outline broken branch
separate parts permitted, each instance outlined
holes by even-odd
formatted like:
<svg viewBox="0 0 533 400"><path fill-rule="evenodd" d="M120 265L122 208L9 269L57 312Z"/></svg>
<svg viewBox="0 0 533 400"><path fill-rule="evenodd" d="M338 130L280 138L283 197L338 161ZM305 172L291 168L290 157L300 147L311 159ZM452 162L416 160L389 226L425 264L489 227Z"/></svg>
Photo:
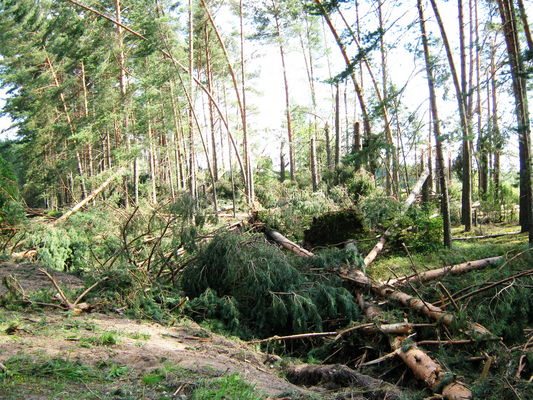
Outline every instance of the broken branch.
<svg viewBox="0 0 533 400"><path fill-rule="evenodd" d="M399 214L396 218L395 221L391 227L387 229L378 242L365 258L364 261L364 265L367 266L376 258L383 249L388 237L392 235L393 229L397 227L398 223L396 222L399 218L405 214L415 200L417 195L421 190L424 183L429 175L429 169L425 169L420 176L411 193L405 201Z"/></svg>

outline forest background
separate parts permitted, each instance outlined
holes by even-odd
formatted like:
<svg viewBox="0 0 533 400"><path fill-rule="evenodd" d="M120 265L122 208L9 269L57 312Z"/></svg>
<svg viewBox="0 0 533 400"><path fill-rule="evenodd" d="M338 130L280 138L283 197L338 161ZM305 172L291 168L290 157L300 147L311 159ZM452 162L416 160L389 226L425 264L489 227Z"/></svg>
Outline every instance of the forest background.
<svg viewBox="0 0 533 400"><path fill-rule="evenodd" d="M237 336L269 352L298 357L310 363L338 362L398 384L407 398L424 398L429 390L447 398L526 398L531 391L533 316L531 253L533 218L530 151L533 48L530 25L531 5L523 0L312 1L280 0L241 1L89 0L0 0L0 79L4 95L3 114L10 122L0 146L0 258L0 272L6 291L0 294L0 341L11 343L9 335L27 333L20 320L50 307L71 318L92 310L182 327L194 320L202 324L206 337L184 338L201 344L215 332ZM33 354L0 362L0 389L26 394L51 384L30 373L50 363ZM164 370L151 387L136 371L127 377L131 391L179 392L185 383L166 380L172 371ZM117 331L108 337L75 337L73 341L96 347L117 345ZM452 277L452 266L471 275L464 279ZM387 388L384 396L398 396L399 387ZM434 283L418 284L429 275L438 278ZM73 337L58 335L64 348ZM398 356L410 369L398 369ZM83 283L75 287L69 281L74 276ZM424 346L438 346L436 351L424 352ZM197 387L187 383L192 398Z"/></svg>

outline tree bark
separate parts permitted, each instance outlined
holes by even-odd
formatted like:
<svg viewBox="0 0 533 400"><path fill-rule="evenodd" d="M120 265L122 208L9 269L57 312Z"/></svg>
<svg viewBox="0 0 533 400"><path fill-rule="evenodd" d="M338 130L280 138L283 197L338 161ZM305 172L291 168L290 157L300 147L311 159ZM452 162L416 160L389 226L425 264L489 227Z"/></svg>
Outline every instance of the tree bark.
<svg viewBox="0 0 533 400"><path fill-rule="evenodd" d="M414 374L419 379L423 381L433 392L441 392L444 398L448 400L457 400L472 399L472 392L462 383L453 381L446 383L447 375L440 365L432 359L422 350L417 347L416 344L408 344L404 343L406 338L401 336L388 339L395 354L399 356ZM380 308L372 303L369 303L364 300L362 295L358 295L358 302L359 305L367 317L374 320L382 318L382 312Z"/></svg>
<svg viewBox="0 0 533 400"><path fill-rule="evenodd" d="M275 241L283 247L289 250L295 254L299 256L306 257L314 257L314 254L286 238L278 232L270 230L265 232L269 237Z"/></svg>
<svg viewBox="0 0 533 400"><path fill-rule="evenodd" d="M341 140L340 135L340 100L339 85L337 81L335 88L335 113L334 111L335 117L335 143L334 162L336 168L340 165L340 149L341 145L340 144Z"/></svg>
<svg viewBox="0 0 533 400"><path fill-rule="evenodd" d="M515 102L515 109L519 139L520 171L520 221L522 232L529 232L529 245L533 246L533 231L532 227L533 219L532 191L531 174L531 154L530 143L531 127L529 119L527 96L526 75L522 59L514 4L513 0L498 0L497 2L502 22L502 26L508 53L511 71L513 91Z"/></svg>
<svg viewBox="0 0 533 400"><path fill-rule="evenodd" d="M452 76L458 104L458 109L460 117L460 121L463 138L463 179L462 202L462 217L466 232L471 230L472 221L471 210L471 178L470 176L471 168L467 168L471 163L470 159L471 155L468 141L469 137L469 127L467 119L466 101L460 84L451 49L443 23L435 0L430 0L441 34L448 61L450 72Z"/></svg>
<svg viewBox="0 0 533 400"><path fill-rule="evenodd" d="M390 286L401 286L413 282L423 282L440 278L449 275L456 275L468 272L472 270L484 268L485 267L499 262L503 260L504 256L498 256L464 263L426 271L409 276L393 279L383 283Z"/></svg>
<svg viewBox="0 0 533 400"><path fill-rule="evenodd" d="M367 276L361 270L345 270L338 273L341 278L349 281L361 286L368 287L376 294L384 298L393 299L398 301L404 305L417 311L438 322L451 326L456 320L454 315L445 311L438 307L419 298L416 298L387 285L380 285L376 283ZM467 325L468 332L480 336L494 336L486 328L476 323L469 322Z"/></svg>
<svg viewBox="0 0 533 400"><path fill-rule="evenodd" d="M425 65L428 83L430 106L433 125L433 130L436 146L436 173L440 188L441 201L440 202L441 213L443 220L443 239L445 247L451 247L451 226L449 206L448 184L446 178L442 145L442 138L440 130L440 121L438 113L436 92L435 87L435 79L433 73L433 65L430 57L428 39L425 24L425 19L421 0L417 0L417 5L419 16L419 20L424 51Z"/></svg>

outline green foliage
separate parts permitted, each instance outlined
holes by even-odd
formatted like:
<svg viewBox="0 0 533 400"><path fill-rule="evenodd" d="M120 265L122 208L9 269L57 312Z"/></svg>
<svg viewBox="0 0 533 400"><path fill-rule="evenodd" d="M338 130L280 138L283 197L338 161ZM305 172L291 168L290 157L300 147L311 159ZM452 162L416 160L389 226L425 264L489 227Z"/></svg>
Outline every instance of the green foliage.
<svg viewBox="0 0 533 400"><path fill-rule="evenodd" d="M9 163L0 156L0 224L6 224L13 225L20 221L24 216L24 210L22 206L17 183L15 175L13 170Z"/></svg>
<svg viewBox="0 0 533 400"><path fill-rule="evenodd" d="M210 382L206 383L204 387L197 388L192 395L192 400L260 400L265 397L257 394L253 386L251 386L238 375L234 374L226 377L214 380Z"/></svg>
<svg viewBox="0 0 533 400"><path fill-rule="evenodd" d="M335 204L322 193L318 192L314 193L293 187L286 187L286 189L273 196L279 196L278 200L272 208L257 212L259 221L264 222L270 229L277 230L290 237L294 237L299 239L303 237L302 227L309 226L314 216L336 209Z"/></svg>
<svg viewBox="0 0 533 400"><path fill-rule="evenodd" d="M56 380L66 380L79 382L83 380L90 380L98 377L97 373L90 368L79 363L74 362L57 358L48 359L40 359L34 360L25 356L18 356L8 359L4 364L6 368L0 375L0 383L4 384L8 381L13 381L24 378L44 378Z"/></svg>
<svg viewBox="0 0 533 400"><path fill-rule="evenodd" d="M395 199L388 197L369 197L362 200L358 206L365 219L365 225L372 229L382 229L394 218L399 214L402 205Z"/></svg>
<svg viewBox="0 0 533 400"><path fill-rule="evenodd" d="M250 337L249 332L262 337L277 334L305 332L322 329L333 324L341 324L358 317L359 313L353 301L352 295L342 287L338 280L308 275L308 269L313 260L309 261L307 266L301 266L302 260L285 255L277 248L265 242L262 238L255 236L239 236L231 234L224 234L214 238L210 244L200 250L194 264L184 270L182 278L183 289L189 297L200 299L189 302L187 311L194 318L203 318L214 317L226 322L226 329L244 337ZM326 261L335 258L337 266L349 256L339 250L338 257L324 257L316 261L318 268L323 268Z"/></svg>
<svg viewBox="0 0 533 400"><path fill-rule="evenodd" d="M508 210L507 220L517 220L519 216L517 210L514 210L515 206L519 203L519 195L517 189L506 183L501 183L498 192L492 184L489 189L489 190L484 199L481 199L480 210L485 216L483 223L492 222L498 222L503 220L506 216L504 211Z"/></svg>
<svg viewBox="0 0 533 400"><path fill-rule="evenodd" d="M362 197L366 197L372 194L375 189L375 184L371 175L364 171L357 171L356 167L344 164L334 168L336 169L324 171L322 178L330 190L334 187L339 186L345 186L347 193L354 204L357 204Z"/></svg>
<svg viewBox="0 0 533 400"><path fill-rule="evenodd" d="M424 252L436 250L442 248L443 222L441 217L431 217L428 212L417 207L411 207L409 211L401 218L397 222L397 227L389 241L390 246L403 251L402 242L410 249L419 252Z"/></svg>

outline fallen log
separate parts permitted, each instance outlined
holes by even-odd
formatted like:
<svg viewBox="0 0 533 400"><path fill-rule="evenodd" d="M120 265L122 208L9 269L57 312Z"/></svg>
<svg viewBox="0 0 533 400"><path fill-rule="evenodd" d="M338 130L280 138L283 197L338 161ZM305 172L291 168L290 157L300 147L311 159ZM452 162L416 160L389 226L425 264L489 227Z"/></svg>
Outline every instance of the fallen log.
<svg viewBox="0 0 533 400"><path fill-rule="evenodd" d="M346 270L339 274L340 277L356 284L368 287L376 294L384 298L394 299L400 302L404 305L424 314L429 317L450 327L455 320L454 315L445 311L438 307L419 298L417 298L386 285L379 285L373 281L361 271L357 270ZM494 336L486 328L476 323L468 323L468 330L479 336Z"/></svg>
<svg viewBox="0 0 533 400"><path fill-rule="evenodd" d="M90 194L85 198L74 206L74 207L59 218L50 223L53 225L57 225L57 224L66 220L72 215L78 211L92 200L109 185L112 181L121 176L125 173L125 169L120 169L117 171L107 179L97 188Z"/></svg>
<svg viewBox="0 0 533 400"><path fill-rule="evenodd" d="M424 183L429 175L429 170L425 169L419 178L417 182L413 188L411 193L405 201L400 212L396 218L396 220L405 214L415 200L417 196L421 190ZM394 222L391 227L386 230L372 250L368 253L364 260L364 265L367 266L374 261L374 260L379 254L383 249L388 237L393 233L393 229L397 227L397 222Z"/></svg>
<svg viewBox="0 0 533 400"><path fill-rule="evenodd" d="M499 256L497 257L492 257L468 262L431 270L391 280L382 283L383 285L398 286L413 282L423 282L436 279L448 275L456 275L476 269L484 268L489 265L497 263L503 260L504 256Z"/></svg>
<svg viewBox="0 0 533 400"><path fill-rule="evenodd" d="M266 235L279 244L283 247L289 250L299 256L306 257L313 257L314 255L313 253L305 249L293 242L288 239L278 232L271 230L266 230Z"/></svg>
<svg viewBox="0 0 533 400"><path fill-rule="evenodd" d="M471 240L480 239L493 238L510 235L516 235L522 233L521 231L514 231L516 232L511 232L495 234L484 235L467 237L455 237L451 239L454 241L460 241Z"/></svg>
<svg viewBox="0 0 533 400"><path fill-rule="evenodd" d="M336 341L346 334L355 331L360 330L366 334L372 334L380 332L387 334L403 334L411 332L414 326L426 326L429 324L421 324L399 323L387 324L367 323L347 328L341 331L325 332L316 332L282 336L273 336L268 338L249 341L246 343L251 344L265 343L275 341L280 341L302 339L335 336Z"/></svg>
<svg viewBox="0 0 533 400"><path fill-rule="evenodd" d="M359 373L344 365L314 365L305 364L290 367L286 372L287 379L292 383L297 385L314 386L321 386L327 389L338 389L344 387L352 387L357 388L357 394L367 399L399 399L401 395L400 390L396 387L381 380Z"/></svg>
<svg viewBox="0 0 533 400"><path fill-rule="evenodd" d="M396 350L398 355L411 370L417 378L423 381L432 391L438 392L442 386L442 394L445 399L453 400L472 399L472 392L462 383L455 380L455 376L444 371L441 366L437 363L422 350L414 344L406 345L404 343L405 338L398 337L391 341L391 347Z"/></svg>
<svg viewBox="0 0 533 400"><path fill-rule="evenodd" d="M442 396L448 400L457 400L472 399L472 392L461 382L456 382L454 376L443 371L442 367L413 343L407 344L405 336L399 336L390 340L390 344L393 351L384 357L388 358L394 355L398 355L416 377L424 382L428 388L435 392L442 392ZM362 295L357 295L358 304L366 315L374 319L380 317L381 311L377 305L365 301ZM372 362L373 363L381 362L381 358Z"/></svg>

